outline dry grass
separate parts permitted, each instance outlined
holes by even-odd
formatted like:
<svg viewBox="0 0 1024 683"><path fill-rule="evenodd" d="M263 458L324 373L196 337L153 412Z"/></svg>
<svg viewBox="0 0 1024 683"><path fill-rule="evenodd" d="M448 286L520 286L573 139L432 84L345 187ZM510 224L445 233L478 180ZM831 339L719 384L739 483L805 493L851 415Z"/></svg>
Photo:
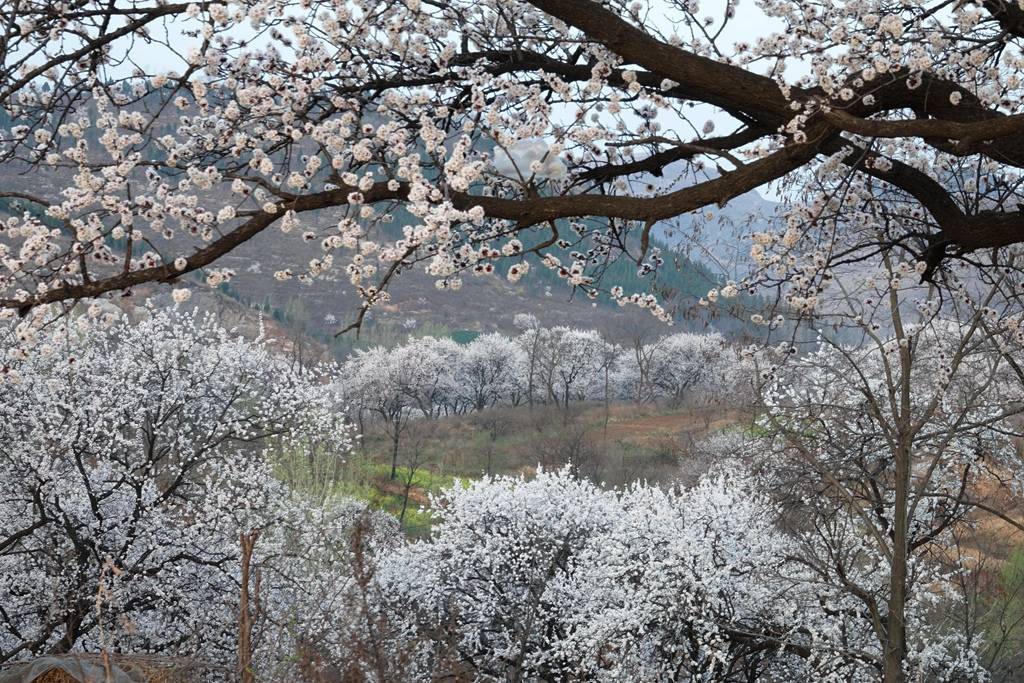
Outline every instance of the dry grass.
<svg viewBox="0 0 1024 683"><path fill-rule="evenodd" d="M405 493L403 475L415 449L418 454L409 500L414 507L429 506L429 495L451 485L455 479L474 479L486 475L533 475L538 465L551 469L568 466L592 480L617 487L638 480L669 482L705 469L712 463L687 462L693 446L712 432L740 425L745 420L737 411L702 405L675 408L619 402L608 407L598 402L572 405L567 412L556 406L543 405L496 408L466 415L444 417L434 421L415 421L400 444L398 481L390 480L391 441L374 424L369 425L362 450L346 464L342 475L349 495L365 498L383 509L395 508ZM429 438L417 438L416 430L429 427Z"/></svg>
<svg viewBox="0 0 1024 683"><path fill-rule="evenodd" d="M147 655L108 655L108 661L114 680L122 680L126 678L134 683L191 683L199 679L205 668L192 660L184 658ZM106 678L105 674L98 678L92 675L86 675L84 671L106 671L106 665L103 656L98 654L74 654L47 657L46 660L54 660L53 666L33 679L31 683L103 683ZM24 668L26 674L32 666L34 662L25 662L15 666ZM76 674L69 673L68 669Z"/></svg>

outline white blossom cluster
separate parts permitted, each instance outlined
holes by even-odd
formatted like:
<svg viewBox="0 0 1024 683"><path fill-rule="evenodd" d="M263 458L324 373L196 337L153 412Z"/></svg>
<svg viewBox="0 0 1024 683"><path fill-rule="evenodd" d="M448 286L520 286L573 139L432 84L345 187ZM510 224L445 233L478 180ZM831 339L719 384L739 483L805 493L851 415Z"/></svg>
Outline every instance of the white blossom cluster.
<svg viewBox="0 0 1024 683"><path fill-rule="evenodd" d="M533 316L517 316L522 332L514 338L497 333L482 334L464 346L445 338L421 337L390 349L379 347L358 351L342 366L340 384L351 407L377 415L386 421L403 418L409 413L430 417L458 414L494 407L541 403L565 407L574 402L610 398L646 403L660 400L675 406L690 400L710 400L728 397L752 377L752 368L720 334L678 333L649 340L635 349L625 349L602 338L596 331L557 326L545 329Z"/></svg>
<svg viewBox="0 0 1024 683"><path fill-rule="evenodd" d="M421 652L435 674L451 672L449 648L455 648L457 664L469 680L523 679L664 680L744 681L755 671L755 680L875 681L878 677L871 660L878 655L867 614L859 614L848 596L821 582L797 560L802 539L780 532L774 523L780 512L763 492L763 484L742 472L725 470L708 476L693 488L674 492L641 485L610 492L561 472L538 472L534 479L487 479L448 491L436 507L439 523L430 541L414 543L385 559L378 576L391 610L406 622L403 638L442 633L446 638L427 637ZM948 681L970 671L953 664L957 657L970 664L973 658L968 650L952 654L940 643L922 653L921 669Z"/></svg>
<svg viewBox="0 0 1024 683"><path fill-rule="evenodd" d="M982 7L941 8L941 3L759 1L745 11L762 18L750 38L730 44L725 26L736 19L736 4L609 2L601 5L658 46L763 80L784 108L754 120L733 116L737 126L756 133L748 141L714 146L735 108L640 56L559 18L563 12L541 2L269 2L239 1L131 8L122 14L133 30L103 32L106 5L95 0L51 12L48 4L32 0L3 15L12 29L0 91L9 120L0 136L0 162L17 174L31 168L55 177L55 191L30 198L4 223L0 257L0 294L8 307L76 296L91 283L104 294L200 268L214 287L232 277L216 260L269 226L322 246L323 253L274 274L312 284L333 270L344 273L369 306L387 301L390 277L418 263L445 289L458 289L462 273L502 273L515 281L533 265L544 264L593 297L600 292L600 272L610 258L628 257L649 268L636 246L654 223L730 199L713 192L693 205L676 200L692 183L707 181L711 164L728 163L738 173L782 150L816 143L815 125L841 114L865 121L907 124L921 91L935 92L921 118L956 118L966 110L984 119L1021 113L1019 39L993 29L1001 19ZM998 210L1012 217L1019 206L1019 173L979 141L966 140L966 150L908 135L871 135L847 129L779 179L787 203L779 230L756 229L752 254L764 272L742 285L795 277L790 305L807 314L815 310L832 264L851 257L868 258L879 244L901 248L901 258L929 269L919 235L934 231L940 212L926 195L885 186L886 173L916 173L946 191L964 214ZM158 70L114 66L141 34L158 54ZM667 317L652 289L635 295L607 294ZM577 246L572 263L558 263L547 244ZM165 22L173 24L184 45L164 44ZM665 173L667 182L655 190L649 180Z"/></svg>
<svg viewBox="0 0 1024 683"><path fill-rule="evenodd" d="M342 367L296 368L274 354L267 339L248 341L201 314L145 308L119 317L99 306L55 326L34 327L32 318L7 328L0 409L0 592L0 661L26 659L41 652L117 650L190 656L230 668L236 659L241 533L259 533L255 557L259 583L254 635L255 666L274 680L302 680L314 664L363 679L559 680L877 681L885 648L884 617L894 568L891 530L897 516L890 475L901 424L919 425L910 440L914 507L909 513L905 617L908 649L903 665L908 677L941 681L985 681L974 641L940 612L964 599L955 587L959 569L936 560L955 523L970 522L957 492L984 473L1013 474L1012 412L1024 402L1020 381L1004 352L1018 343L1018 327L982 309L972 322L954 322L937 316L846 346L822 336L815 351L792 355L790 344L757 354L739 354L718 335L674 334L620 349L592 331L542 327L533 316L516 316L519 336L482 335L466 346L429 337L357 353ZM345 458L351 443L348 407L397 421L534 401L560 406L607 392L639 402L741 394L758 369L767 410L755 433L722 434L699 452L720 464L691 488L638 485L610 491L564 471L460 483L432 501L436 524L430 539L402 544L395 520L345 500L300 496L277 477L281 456ZM897 388L903 371L913 391L905 421Z"/></svg>
<svg viewBox="0 0 1024 683"><path fill-rule="evenodd" d="M326 383L327 367L299 373L275 355L265 338L250 342L216 324L211 316L146 308L110 328L85 315L70 325L41 331L32 354L8 339L0 393L0 604L0 663L49 652L107 650L193 657L215 668L232 665L236 658L239 588L239 533L260 532L254 563L261 571L263 608L254 633L270 640L259 649L267 665L282 666L300 639L326 634L346 590L344 565L350 528L359 520L362 505L341 501L322 506L285 489L272 470L273 454L318 444L335 458L344 458L352 441L339 398ZM397 525L376 520L380 537L397 534ZM346 637L334 629L334 644Z"/></svg>

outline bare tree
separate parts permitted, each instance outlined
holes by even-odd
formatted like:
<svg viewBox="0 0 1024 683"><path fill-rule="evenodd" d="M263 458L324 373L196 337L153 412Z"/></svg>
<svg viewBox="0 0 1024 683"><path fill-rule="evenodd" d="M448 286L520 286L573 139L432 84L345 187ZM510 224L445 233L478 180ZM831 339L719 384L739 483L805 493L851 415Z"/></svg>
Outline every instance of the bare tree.
<svg viewBox="0 0 1024 683"><path fill-rule="evenodd" d="M800 561L819 574L821 581L855 598L870 617L883 654L879 666L885 681L902 681L922 638L952 629L964 643L975 636L951 615L925 615L929 583L937 578L935 558L941 558L977 515L990 515L1021 530L1024 524L1005 510L986 502L981 493L992 487L1002 488L1018 469L1014 438L1020 437L1019 422L1012 419L1024 410L1021 375L1015 359L1021 339L1000 323L1000 314L994 307L1001 285L964 287L964 298L972 303L957 314L926 306L908 312L903 304L913 295L933 296L936 289L902 285L899 271L884 257L885 268L873 284L846 287L847 296L835 304L834 317L848 323L845 341L823 333L819 349L774 368L761 368L770 379L763 393L763 425L775 439L769 462L780 492L790 491L791 522L810 534ZM856 344L849 336L858 331Z"/></svg>
<svg viewBox="0 0 1024 683"><path fill-rule="evenodd" d="M420 420L413 426L411 438L407 440L400 481L402 488L402 503L398 518L400 525L404 525L411 492L414 487L422 483L417 476L425 464L425 452L435 437L438 429L438 422L431 420Z"/></svg>
<svg viewBox="0 0 1024 683"><path fill-rule="evenodd" d="M493 458L497 440L511 432L516 424L513 414L508 410L500 408L493 408L474 415L472 419L473 423L486 432L488 439L486 454L485 475L493 476Z"/></svg>

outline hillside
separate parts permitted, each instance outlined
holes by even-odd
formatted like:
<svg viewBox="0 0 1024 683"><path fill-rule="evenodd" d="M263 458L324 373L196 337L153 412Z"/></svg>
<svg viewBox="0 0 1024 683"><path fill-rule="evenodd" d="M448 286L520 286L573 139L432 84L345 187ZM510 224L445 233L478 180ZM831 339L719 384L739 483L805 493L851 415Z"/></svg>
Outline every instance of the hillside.
<svg viewBox="0 0 1024 683"><path fill-rule="evenodd" d="M513 284L499 274L477 277L465 274L460 291L438 291L434 279L417 267L399 276L389 290L392 301L374 308L357 336L351 332L340 338L334 336L355 318L360 302L343 272L331 271L309 286L294 279L282 282L273 279L274 271L288 269L301 273L308 261L321 255L318 239L306 243L296 234L283 234L275 225L224 257L217 265L233 269L237 275L215 294L259 312L295 333L308 337L310 342L330 348L334 356L344 357L354 346L376 341L387 343L411 334L447 335L459 330L478 332L497 331L512 332L515 314L531 313L547 325L560 324L599 330L613 338L627 338L636 329L656 329L664 326L645 311L631 307L621 308L604 296L595 301L586 300L552 273L535 263L530 275ZM623 258L609 265L601 282L604 289L619 285L627 292L654 291L664 306L673 312L677 328L697 331L711 326L728 336L748 332L743 312L719 306L708 309L697 306L698 299L721 280L709 266L680 252L686 244L668 227L659 232L670 237L672 243L653 239L652 247L662 248L666 260L655 279L637 277L635 264ZM0 178L6 190L56 196L66 179L51 173L34 173ZM0 199L0 219L27 211L40 216L43 208L21 199ZM303 218L303 229L326 230L338 220L334 212L328 210ZM187 279L196 293L210 293L198 272ZM152 243L169 255L182 247L153 236ZM383 226L384 233L394 232L404 216L396 215L393 226ZM744 197L744 205L761 199ZM568 251L551 250L568 259ZM144 290L156 293L165 287Z"/></svg>

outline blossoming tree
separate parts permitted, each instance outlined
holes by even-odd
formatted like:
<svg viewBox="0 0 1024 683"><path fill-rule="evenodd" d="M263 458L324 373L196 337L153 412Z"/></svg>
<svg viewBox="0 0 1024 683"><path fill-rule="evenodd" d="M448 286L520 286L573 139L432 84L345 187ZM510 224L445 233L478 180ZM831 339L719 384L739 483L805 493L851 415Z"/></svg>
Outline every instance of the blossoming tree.
<svg viewBox="0 0 1024 683"><path fill-rule="evenodd" d="M217 666L234 663L239 603L239 533L261 533L254 561L264 576L263 609L253 636L267 665L279 666L296 652L297 639L321 634L345 594L345 574L314 571L345 555L347 534L363 507L341 501L327 506L311 505L277 481L271 468L275 454L318 440L329 440L338 456L346 454L351 440L336 396L316 371L296 372L263 341L249 342L218 326L209 316L147 309L143 320L110 322L84 315L38 337L34 354L23 354L16 342L6 339L7 360L0 393L0 663L45 653L110 650L192 655ZM283 626L268 636L264 630L270 623Z"/></svg>
<svg viewBox="0 0 1024 683"><path fill-rule="evenodd" d="M708 476L691 489L669 492L640 484L623 491L606 491L564 472L542 472L529 481L506 478L484 480L446 491L433 538L409 545L384 560L378 576L388 608L405 619L408 639L427 633L420 658L434 677L460 677L470 680L583 678L588 680L719 681L780 680L869 681L879 679L882 655L867 615L848 594L835 590L794 559L802 544L814 538L781 532L775 521L782 510L765 494L764 483L740 471L724 470ZM958 681L981 675L969 647L952 648L939 637L918 641L918 675Z"/></svg>
<svg viewBox="0 0 1024 683"><path fill-rule="evenodd" d="M0 98L7 119L0 134L0 161L11 176L31 171L53 182L5 186L3 195L24 202L4 225L0 303L13 310L100 296L201 271L212 285L232 277L222 257L272 228L321 244L322 254L274 274L311 283L332 269L343 270L368 307L384 300L393 277L420 263L442 288L458 287L461 273L523 275L532 261L594 296L609 261L631 257L642 274L656 271L663 257L648 245L655 224L730 199L776 180L790 201L779 230L760 233L752 249L761 272L747 281L799 278L791 304L812 309L835 260L872 260L883 250L919 263L926 279L957 258L980 268L1023 239L1018 170L1024 161L1020 96L1022 12L1013 2L915 3L761 0L737 14L736 3L557 0L447 0L439 2L159 2L117 6L95 0L68 5L29 0L2 7ZM609 296L669 315L652 294L611 289ZM393 222L403 208L398 239L376 228Z"/></svg>

